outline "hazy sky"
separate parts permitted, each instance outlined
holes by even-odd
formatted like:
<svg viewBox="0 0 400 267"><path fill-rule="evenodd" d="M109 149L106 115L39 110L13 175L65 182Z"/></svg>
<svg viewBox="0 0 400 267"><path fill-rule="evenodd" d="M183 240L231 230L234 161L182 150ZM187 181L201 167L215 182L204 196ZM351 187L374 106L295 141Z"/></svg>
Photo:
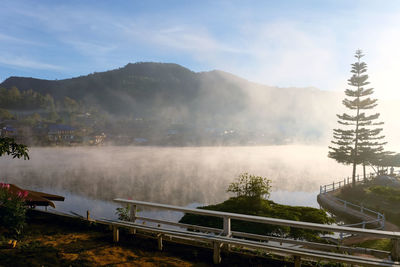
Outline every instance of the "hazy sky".
<svg viewBox="0 0 400 267"><path fill-rule="evenodd" d="M379 96L400 97L396 79L400 74L400 1L257 1L72 1L32 1L2 0L0 11L0 81L10 76L27 76L49 79L61 79L121 67L130 62L149 61L178 63L195 71L204 71L219 69L234 73L250 80L274 86L311 86L331 90L344 90L355 50L359 48L365 51L372 84Z"/></svg>

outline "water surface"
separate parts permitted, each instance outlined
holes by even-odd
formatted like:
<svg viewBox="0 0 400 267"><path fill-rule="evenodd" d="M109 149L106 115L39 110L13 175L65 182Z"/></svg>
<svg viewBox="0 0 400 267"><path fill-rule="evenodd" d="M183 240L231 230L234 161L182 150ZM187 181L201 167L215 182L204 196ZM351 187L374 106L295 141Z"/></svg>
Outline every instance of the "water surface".
<svg viewBox="0 0 400 267"><path fill-rule="evenodd" d="M246 172L266 177L272 180L272 189L271 200L284 204L318 207L316 196L320 185L341 179L350 173L349 167L338 164L327 156L327 147L290 145L286 146L240 147L137 147L133 146L123 147L112 146L108 147L30 148L30 161L18 160L5 157L0 157L0 180L26 188L64 195L66 199L64 203L56 203L58 209L83 214L89 209L93 215L108 217L114 216L116 204L112 203L113 198L126 198L184 206L194 206L219 203L232 196L225 191L228 186L240 173Z"/></svg>

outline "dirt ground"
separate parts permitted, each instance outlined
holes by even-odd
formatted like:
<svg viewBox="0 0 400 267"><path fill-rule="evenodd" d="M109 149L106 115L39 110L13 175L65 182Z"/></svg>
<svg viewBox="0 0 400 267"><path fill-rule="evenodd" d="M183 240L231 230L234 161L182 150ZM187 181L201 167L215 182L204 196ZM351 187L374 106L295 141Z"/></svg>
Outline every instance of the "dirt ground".
<svg viewBox="0 0 400 267"><path fill-rule="evenodd" d="M2 244L0 248L0 266L128 266L212 266L212 251L207 249L201 249L188 246L173 244L165 244L163 251L157 251L157 241L153 239L141 238L136 236L120 233L120 242L116 244L112 242L112 233L107 227L92 225L77 220L73 221L35 214L31 214L23 236L18 241L15 248L10 248L4 235L0 240ZM222 266L292 266L292 264L262 258L231 255L223 259Z"/></svg>

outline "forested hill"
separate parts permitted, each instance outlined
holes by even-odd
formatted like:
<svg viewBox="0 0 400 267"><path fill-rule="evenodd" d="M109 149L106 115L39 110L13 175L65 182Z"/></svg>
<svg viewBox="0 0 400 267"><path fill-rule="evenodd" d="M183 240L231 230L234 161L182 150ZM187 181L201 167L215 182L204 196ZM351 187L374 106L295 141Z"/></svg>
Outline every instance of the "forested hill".
<svg viewBox="0 0 400 267"><path fill-rule="evenodd" d="M283 88L271 87L254 83L228 73L220 71L201 72L197 73L176 64L158 63L137 63L129 64L122 68L63 80L47 80L19 77L11 77L5 80L0 86L9 89L16 86L22 92L30 89L43 95L49 94L57 101L62 101L66 96L86 105L95 106L100 110L116 118L125 117L164 123L167 128L172 128L167 125L179 125L184 128L198 129L208 129L212 131L223 131L240 132L245 135L265 135L300 140L321 138L331 127L331 123L334 119L334 110L340 102L339 97L334 93L311 88Z"/></svg>

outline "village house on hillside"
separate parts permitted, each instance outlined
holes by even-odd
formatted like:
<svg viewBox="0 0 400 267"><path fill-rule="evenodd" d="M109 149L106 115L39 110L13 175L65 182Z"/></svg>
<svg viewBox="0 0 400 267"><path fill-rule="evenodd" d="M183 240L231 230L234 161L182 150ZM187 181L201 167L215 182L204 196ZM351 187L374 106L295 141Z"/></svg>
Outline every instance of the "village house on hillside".
<svg viewBox="0 0 400 267"><path fill-rule="evenodd" d="M10 137L20 142L25 140L25 137L31 135L31 128L18 121L14 120L7 120L0 122L0 136L3 137Z"/></svg>
<svg viewBox="0 0 400 267"><path fill-rule="evenodd" d="M75 135L75 128L71 126L62 124L49 124L48 127L47 136L48 134L48 139L50 142L61 143L70 143L74 141Z"/></svg>
<svg viewBox="0 0 400 267"><path fill-rule="evenodd" d="M103 144L106 138L106 134L100 130L93 132L89 132L84 129L79 129L70 125L54 123L40 122L33 126L28 124L25 122L17 120L4 120L0 122L0 137L10 137L21 143L29 145L99 145Z"/></svg>

